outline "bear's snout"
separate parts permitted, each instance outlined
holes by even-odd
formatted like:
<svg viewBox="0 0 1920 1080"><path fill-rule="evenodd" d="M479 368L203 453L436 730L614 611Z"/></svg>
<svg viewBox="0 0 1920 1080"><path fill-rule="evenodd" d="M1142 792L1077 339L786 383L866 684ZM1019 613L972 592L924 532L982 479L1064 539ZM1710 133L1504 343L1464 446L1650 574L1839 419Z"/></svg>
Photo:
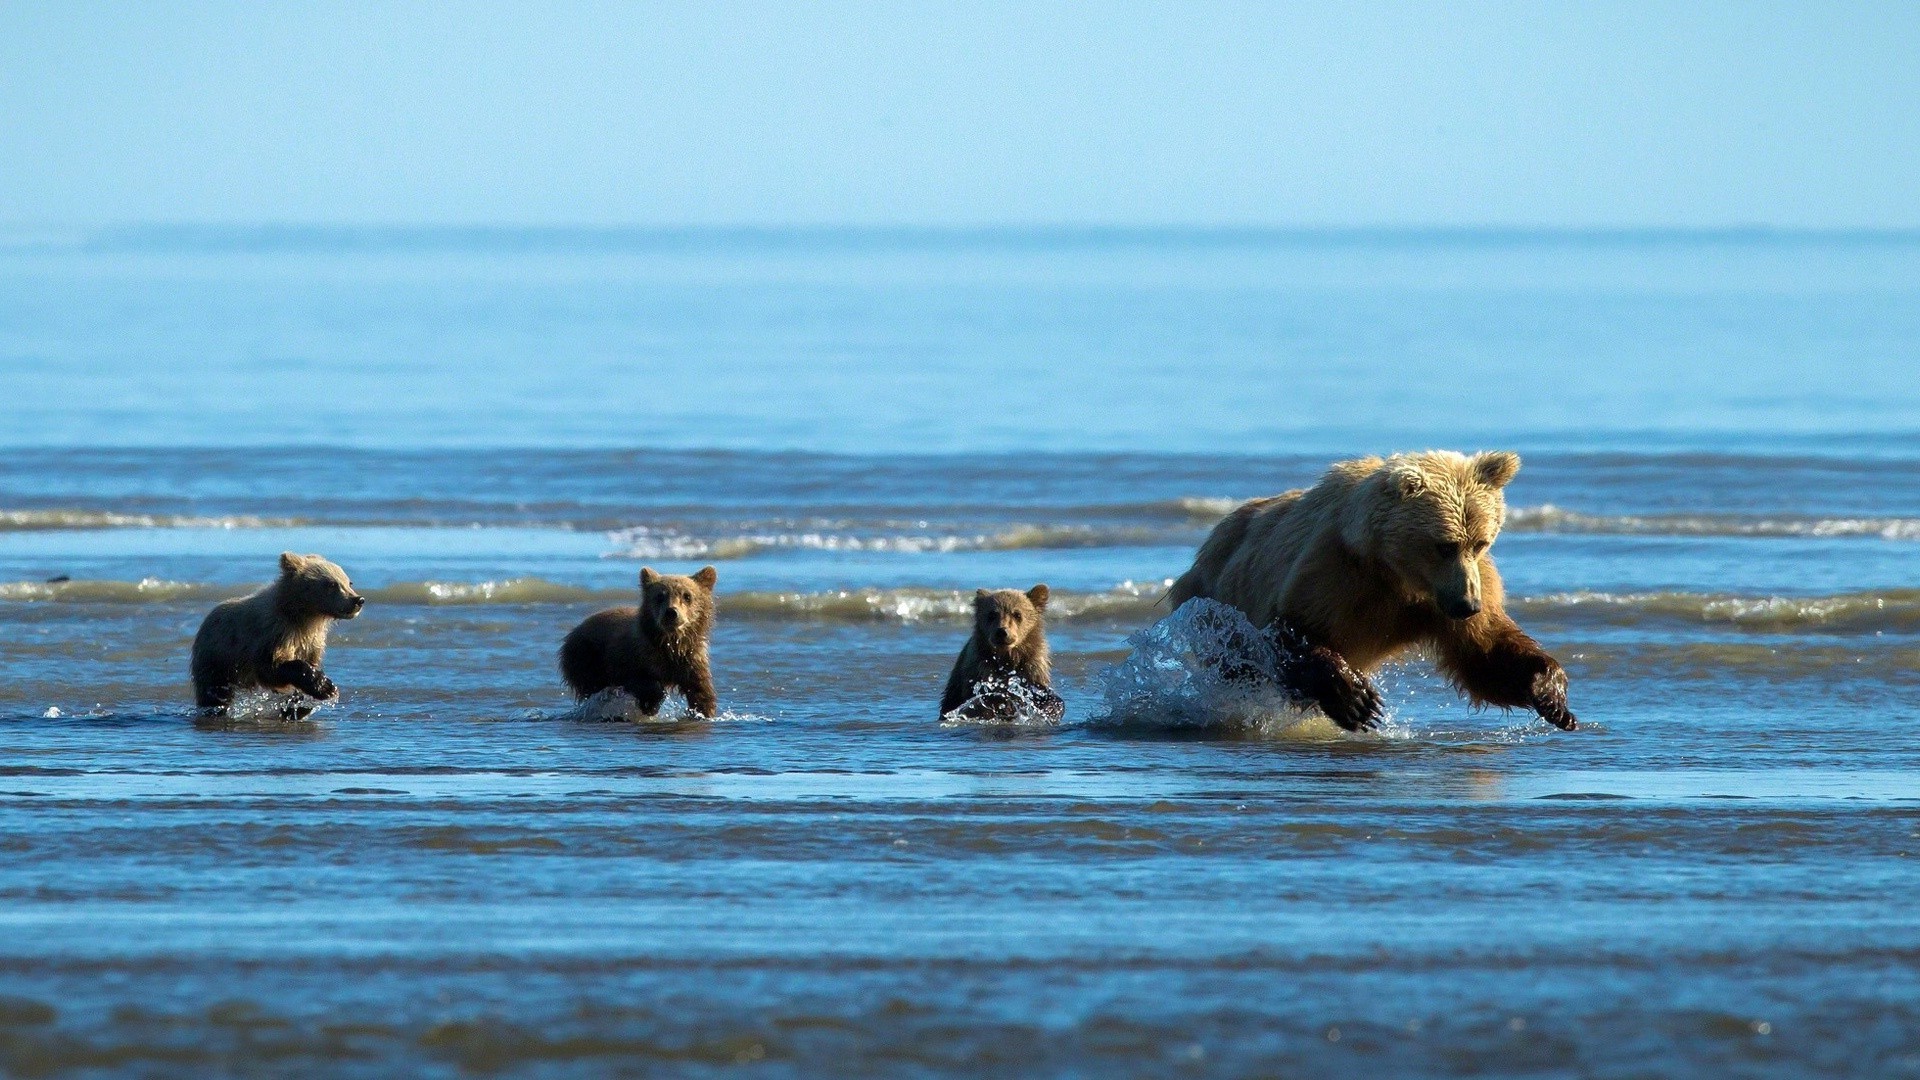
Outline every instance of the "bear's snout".
<svg viewBox="0 0 1920 1080"><path fill-rule="evenodd" d="M1448 602L1443 609L1450 618L1457 620L1462 620L1470 618L1479 613L1482 607L1481 603L1477 600L1468 597Z"/></svg>
<svg viewBox="0 0 1920 1080"><path fill-rule="evenodd" d="M995 646L1001 647L1005 647L1011 643L1011 635L1005 627L996 627L991 631L990 639Z"/></svg>

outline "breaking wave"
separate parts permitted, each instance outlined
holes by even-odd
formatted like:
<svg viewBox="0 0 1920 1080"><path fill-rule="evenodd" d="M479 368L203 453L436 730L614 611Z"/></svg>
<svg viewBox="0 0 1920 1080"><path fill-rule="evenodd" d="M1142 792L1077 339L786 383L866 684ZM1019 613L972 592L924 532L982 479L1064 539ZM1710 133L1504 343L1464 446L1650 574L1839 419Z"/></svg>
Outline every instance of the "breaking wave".
<svg viewBox="0 0 1920 1080"><path fill-rule="evenodd" d="M1920 632L1920 587L1813 596L1760 596L1670 591L1636 592L1572 591L1508 598L1508 606L1519 618L1591 626L1635 626L1660 623L1698 625L1759 633L1831 633ZM803 621L964 621L972 617L973 590L905 586L809 591L750 591L719 594L719 610L727 618ZM632 604L638 599L633 587L597 588L524 577L498 580L401 582L362 590L375 605L424 606ZM136 581L98 580L0 582L0 602L98 604L209 603L250 593L260 586L200 583L148 578ZM1172 580L1124 581L1103 591L1054 590L1048 609L1049 620L1099 619L1148 621L1166 612L1161 602Z"/></svg>
<svg viewBox="0 0 1920 1080"><path fill-rule="evenodd" d="M1509 599L1509 608L1516 613L1576 623L1629 626L1660 622L1715 625L1736 630L1782 633L1800 631L1847 633L1920 631L1920 589L1897 589L1823 596L1751 596L1682 592L1613 593L1598 591L1578 591Z"/></svg>
<svg viewBox="0 0 1920 1080"><path fill-rule="evenodd" d="M719 594L718 607L724 617L832 621L877 621L968 620L973 612L973 590L902 587L799 592L757 591ZM439 606L578 604L631 604L637 601L637 588L591 588L528 577L474 582L421 581L361 589L372 605ZM0 582L0 602L77 604L208 603L249 594L261 586L179 582L152 578L135 581L95 580ZM1126 581L1102 592L1055 591L1047 609L1050 619L1148 617L1170 584L1168 580L1141 582Z"/></svg>
<svg viewBox="0 0 1920 1080"><path fill-rule="evenodd" d="M706 538L671 529L640 526L608 534L616 549L607 557L636 559L715 560L738 559L772 551L875 552L906 554L1148 546L1189 543L1190 532L1141 527L1069 525L1060 526L1014 525L990 532L944 533L916 530L889 533L873 531L856 532L808 531L750 533Z"/></svg>
<svg viewBox="0 0 1920 1080"><path fill-rule="evenodd" d="M1682 514L1660 515L1595 515L1548 505L1509 509L1506 529L1513 532L1612 535L1764 537L1795 538L1836 538L1855 537L1907 541L1920 540L1920 518L1824 517L1789 515Z"/></svg>
<svg viewBox="0 0 1920 1080"><path fill-rule="evenodd" d="M1233 497L1193 496L1148 502L1024 508L1031 523L993 522L990 508L945 506L872 508L846 515L771 521L711 521L685 507L655 512L636 507L626 511L561 503L542 506L426 503L416 506L352 503L319 507L298 515L170 513L101 508L0 509L0 533L63 530L358 528L539 528L606 533L614 558L727 560L780 551L928 553L1194 545L1203 531L1243 502ZM1717 514L1598 514L1544 504L1508 509L1507 531L1528 534L1882 539L1920 542L1920 517ZM657 512L673 516L638 525Z"/></svg>
<svg viewBox="0 0 1920 1080"><path fill-rule="evenodd" d="M20 532L74 530L197 528L230 529L257 529L297 527L314 524L310 519L248 515L220 515L214 516L132 513L79 509L51 509L19 510L0 510L0 532Z"/></svg>

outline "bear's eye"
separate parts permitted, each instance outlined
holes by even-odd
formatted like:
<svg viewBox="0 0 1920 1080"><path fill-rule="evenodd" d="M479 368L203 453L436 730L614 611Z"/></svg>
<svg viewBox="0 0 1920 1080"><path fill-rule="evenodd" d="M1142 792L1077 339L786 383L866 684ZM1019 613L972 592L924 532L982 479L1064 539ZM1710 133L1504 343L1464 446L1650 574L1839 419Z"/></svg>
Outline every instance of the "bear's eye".
<svg viewBox="0 0 1920 1080"><path fill-rule="evenodd" d="M1490 542L1482 540L1475 543L1472 548L1472 553L1478 555L1487 551L1490 546Z"/></svg>
<svg viewBox="0 0 1920 1080"><path fill-rule="evenodd" d="M1452 559L1458 557L1461 549L1459 543L1449 542L1435 544L1436 553L1443 559Z"/></svg>

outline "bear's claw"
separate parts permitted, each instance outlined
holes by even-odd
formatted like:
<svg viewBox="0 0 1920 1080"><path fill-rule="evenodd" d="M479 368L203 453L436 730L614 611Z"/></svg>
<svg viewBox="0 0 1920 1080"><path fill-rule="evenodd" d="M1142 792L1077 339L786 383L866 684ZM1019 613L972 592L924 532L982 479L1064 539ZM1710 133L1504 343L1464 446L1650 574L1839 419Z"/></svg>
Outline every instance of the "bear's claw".
<svg viewBox="0 0 1920 1080"><path fill-rule="evenodd" d="M1542 672L1533 680L1530 705L1541 717L1561 730L1576 730L1579 722L1566 703L1567 679L1564 672L1556 663L1550 670Z"/></svg>
<svg viewBox="0 0 1920 1080"><path fill-rule="evenodd" d="M1268 634L1276 649L1279 681L1287 692L1305 703L1315 705L1336 724L1347 731L1363 731L1378 728L1385 718L1385 703L1376 687L1363 675L1353 669L1339 653L1325 646L1315 646L1297 631L1277 624L1268 628Z"/></svg>

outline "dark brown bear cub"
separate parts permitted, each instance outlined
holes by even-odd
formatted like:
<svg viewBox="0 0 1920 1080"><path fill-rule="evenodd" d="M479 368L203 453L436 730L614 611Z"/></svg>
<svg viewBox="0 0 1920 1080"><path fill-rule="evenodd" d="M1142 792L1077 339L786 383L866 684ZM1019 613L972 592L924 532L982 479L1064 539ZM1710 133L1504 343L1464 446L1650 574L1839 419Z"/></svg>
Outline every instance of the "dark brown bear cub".
<svg viewBox="0 0 1920 1080"><path fill-rule="evenodd" d="M643 596L641 606L609 609L590 616L567 635L559 652L559 669L578 700L612 687L620 687L633 697L642 715L657 715L670 689L684 693L690 713L708 718L718 713L710 668L709 638L714 616L713 589L717 579L715 567L707 566L691 576L663 575L643 567L639 578Z"/></svg>
<svg viewBox="0 0 1920 1080"><path fill-rule="evenodd" d="M321 702L338 697L338 689L320 669L332 621L357 617L365 603L340 567L320 556L284 552L279 558L280 576L274 583L246 597L219 603L205 619L194 640L190 665L198 707L208 711L225 711L239 690L263 689L276 693L299 693ZM313 708L297 698L286 702L281 711L290 718L302 718Z"/></svg>
<svg viewBox="0 0 1920 1080"><path fill-rule="evenodd" d="M1038 584L1024 594L1016 590L977 590L974 600L974 629L961 651L947 683L940 709L942 717L957 714L971 720L1013 720L1025 709L1037 710L1046 719L1057 721L1065 714L1064 701L1050 687L1050 657L1044 629L1044 612L1050 596L1048 585Z"/></svg>

